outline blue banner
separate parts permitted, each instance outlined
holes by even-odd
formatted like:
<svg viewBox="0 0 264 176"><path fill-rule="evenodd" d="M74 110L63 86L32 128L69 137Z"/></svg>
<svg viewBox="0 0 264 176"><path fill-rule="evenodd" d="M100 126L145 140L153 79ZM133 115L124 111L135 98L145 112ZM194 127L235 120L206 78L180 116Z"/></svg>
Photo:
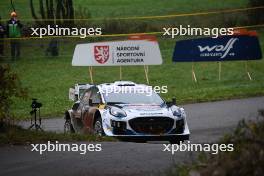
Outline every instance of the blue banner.
<svg viewBox="0 0 264 176"><path fill-rule="evenodd" d="M189 62L212 61L220 61L243 60L257 60L262 58L261 48L257 36L243 35L234 35L230 36L223 36L216 38L209 38L211 37L188 40L177 41L173 55L173 62Z"/></svg>

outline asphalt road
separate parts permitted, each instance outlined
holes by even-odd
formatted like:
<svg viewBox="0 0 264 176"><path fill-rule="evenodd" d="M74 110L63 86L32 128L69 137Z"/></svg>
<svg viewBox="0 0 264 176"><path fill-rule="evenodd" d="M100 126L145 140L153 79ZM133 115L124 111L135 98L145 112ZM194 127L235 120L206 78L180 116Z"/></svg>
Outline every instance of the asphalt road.
<svg viewBox="0 0 264 176"><path fill-rule="evenodd" d="M82 156L77 152L47 152L42 155L36 152L31 152L31 146L6 146L0 147L0 175L35 175L112 175L118 176L121 175L160 175L160 173L174 165L180 164L194 158L195 153L187 152L178 152L173 155L171 153L163 151L164 147L161 143L143 143L117 142L102 142L102 151L98 152L89 152ZM232 131L241 119L255 119L258 115L258 110L264 108L264 97L258 97L254 98L242 99L185 105L184 106L188 116L188 122L191 132L191 143L212 143L218 140L224 134ZM43 121L43 128L46 130L62 132L63 128L63 118L57 119L47 119ZM20 124L25 127L29 126L28 122L21 122ZM87 144L87 142L80 142Z"/></svg>

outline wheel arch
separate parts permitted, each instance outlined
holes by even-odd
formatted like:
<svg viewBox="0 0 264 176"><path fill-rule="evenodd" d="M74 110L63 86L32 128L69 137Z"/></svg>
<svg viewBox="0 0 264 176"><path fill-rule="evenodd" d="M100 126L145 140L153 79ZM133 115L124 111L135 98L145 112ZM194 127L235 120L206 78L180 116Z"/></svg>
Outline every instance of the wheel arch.
<svg viewBox="0 0 264 176"><path fill-rule="evenodd" d="M94 124L96 120L96 119L101 118L102 120L102 117L100 111L97 109L94 114L93 121L93 126Z"/></svg>
<svg viewBox="0 0 264 176"><path fill-rule="evenodd" d="M66 120L71 120L71 114L70 110L66 110L64 114L65 121Z"/></svg>

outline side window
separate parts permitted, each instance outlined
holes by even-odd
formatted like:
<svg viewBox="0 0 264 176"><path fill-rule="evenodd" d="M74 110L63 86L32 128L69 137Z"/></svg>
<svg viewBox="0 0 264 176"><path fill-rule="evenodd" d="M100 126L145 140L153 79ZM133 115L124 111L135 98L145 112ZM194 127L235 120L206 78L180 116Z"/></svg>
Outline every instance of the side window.
<svg viewBox="0 0 264 176"><path fill-rule="evenodd" d="M91 95L91 91L92 92L90 88L89 90L85 92L82 98L81 103L84 104L89 104L89 100Z"/></svg>
<svg viewBox="0 0 264 176"><path fill-rule="evenodd" d="M101 103L101 96L99 92L97 91L99 91L98 88L93 88L92 90L91 97L92 101L94 104L98 104Z"/></svg>

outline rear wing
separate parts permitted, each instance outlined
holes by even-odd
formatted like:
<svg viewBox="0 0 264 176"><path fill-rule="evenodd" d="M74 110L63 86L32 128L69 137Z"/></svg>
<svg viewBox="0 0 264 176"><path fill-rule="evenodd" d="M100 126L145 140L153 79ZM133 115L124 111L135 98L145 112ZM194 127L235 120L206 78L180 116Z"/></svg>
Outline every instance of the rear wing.
<svg viewBox="0 0 264 176"><path fill-rule="evenodd" d="M78 100L75 100L79 98L75 96L75 89L74 88L70 88L69 91L69 100L76 101Z"/></svg>

